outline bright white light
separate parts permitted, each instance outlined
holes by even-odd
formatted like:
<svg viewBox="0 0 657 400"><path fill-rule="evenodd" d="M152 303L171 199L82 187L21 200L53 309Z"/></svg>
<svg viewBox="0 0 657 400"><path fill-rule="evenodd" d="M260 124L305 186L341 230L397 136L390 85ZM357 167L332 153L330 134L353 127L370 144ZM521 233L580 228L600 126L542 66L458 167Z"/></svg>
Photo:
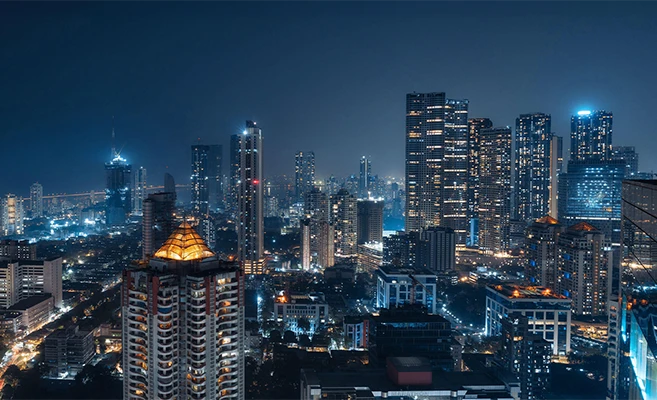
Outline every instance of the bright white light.
<svg viewBox="0 0 657 400"><path fill-rule="evenodd" d="M591 111L587 110L581 110L583 111L579 111L576 113L580 116L584 116L592 114L591 113Z"/></svg>
<svg viewBox="0 0 657 400"><path fill-rule="evenodd" d="M245 131L244 129L243 134L246 135L247 133L246 129Z"/></svg>

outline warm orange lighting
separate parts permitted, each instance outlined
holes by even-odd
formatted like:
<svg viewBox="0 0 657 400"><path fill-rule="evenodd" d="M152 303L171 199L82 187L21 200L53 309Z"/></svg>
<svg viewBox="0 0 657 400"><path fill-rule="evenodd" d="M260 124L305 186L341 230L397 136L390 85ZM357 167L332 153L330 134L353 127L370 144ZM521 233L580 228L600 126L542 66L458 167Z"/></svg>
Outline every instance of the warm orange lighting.
<svg viewBox="0 0 657 400"><path fill-rule="evenodd" d="M211 257L215 255L207 246L198 233L187 223L183 222L169 237L162 247L155 253L154 257L171 260L187 261L198 260Z"/></svg>

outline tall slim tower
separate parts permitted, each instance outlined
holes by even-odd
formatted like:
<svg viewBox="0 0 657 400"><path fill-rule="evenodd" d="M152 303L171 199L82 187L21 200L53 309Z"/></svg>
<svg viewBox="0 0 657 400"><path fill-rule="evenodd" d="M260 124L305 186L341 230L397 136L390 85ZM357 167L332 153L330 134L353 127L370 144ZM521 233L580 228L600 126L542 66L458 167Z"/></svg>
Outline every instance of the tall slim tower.
<svg viewBox="0 0 657 400"><path fill-rule="evenodd" d="M153 254L166 240L170 236L174 229L175 193L166 192L150 194L143 202L142 235L142 260L148 260Z"/></svg>
<svg viewBox="0 0 657 400"><path fill-rule="evenodd" d="M296 201L303 201L307 193L311 191L314 185L315 177L315 156L313 151L298 151L295 156L295 195Z"/></svg>
<svg viewBox="0 0 657 400"><path fill-rule="evenodd" d="M571 117L571 138L570 161L605 161L612 159L612 145L613 115L611 112L603 111L591 111L585 110L579 112Z"/></svg>
<svg viewBox="0 0 657 400"><path fill-rule="evenodd" d="M264 230L263 207L263 139L261 129L252 121L246 121L246 128L237 140L239 155L239 178L237 182L239 203L237 224L238 238L238 258L244 271L248 274L260 274L264 272Z"/></svg>
<svg viewBox="0 0 657 400"><path fill-rule="evenodd" d="M553 135L550 144L551 148L550 153L550 189L549 214L553 219L558 219L559 215L558 204L558 184L559 174L561 174L563 169L563 138L559 136Z"/></svg>
<svg viewBox="0 0 657 400"><path fill-rule="evenodd" d="M336 194L331 196L330 200L331 204L331 219L333 223L335 236L335 249L336 255L343 257L357 256L357 199L345 189L341 189Z"/></svg>
<svg viewBox="0 0 657 400"><path fill-rule="evenodd" d="M479 190L479 179L480 169L479 165L480 133L482 129L489 129L493 127L492 121L487 118L473 118L468 120L468 215L469 231L467 245L474 247L478 246L478 238Z"/></svg>
<svg viewBox="0 0 657 400"><path fill-rule="evenodd" d="M551 115L542 113L534 113L530 114L521 114L516 120L515 151L515 205L515 218L522 221L529 222L547 215L549 211L550 191L550 155L552 134L551 129Z"/></svg>
<svg viewBox="0 0 657 400"><path fill-rule="evenodd" d="M177 197L176 190L175 182L173 177L170 173L165 173L164 178L164 192L169 193L173 193L174 195L174 202Z"/></svg>
<svg viewBox="0 0 657 400"><path fill-rule="evenodd" d="M240 152L241 134L232 134L230 142L229 169L229 178L228 176L229 188L228 199L229 201L228 208L234 216L237 216L239 205L238 199L239 195L240 167Z"/></svg>
<svg viewBox="0 0 657 400"><path fill-rule="evenodd" d="M142 204L146 196L146 188L147 172L144 167L139 167L135 172L133 176L132 193L132 212L138 215L142 215Z"/></svg>
<svg viewBox="0 0 657 400"><path fill-rule="evenodd" d="M30 186L30 198L31 214L32 218L40 218L44 216L43 209L43 188L41 184L37 182Z"/></svg>
<svg viewBox="0 0 657 400"><path fill-rule="evenodd" d="M358 244L362 244L370 242L382 242L383 234L383 218L384 202L381 200L366 200L362 199L357 201L357 238Z"/></svg>
<svg viewBox="0 0 657 400"><path fill-rule="evenodd" d="M209 212L209 193L210 171L209 158L210 146L204 145L191 145L191 152L192 159L191 168L191 203L193 213L199 216L207 216Z"/></svg>
<svg viewBox="0 0 657 400"><path fill-rule="evenodd" d="M370 159L365 156L362 156L360 162L359 185L359 198L368 198L368 192L370 191L371 175L371 163Z"/></svg>
<svg viewBox="0 0 657 400"><path fill-rule="evenodd" d="M7 194L2 200L2 207L1 211L2 233L3 236L18 235L22 235L24 232L24 228L23 221L24 217L23 202L21 198L13 194Z"/></svg>
<svg viewBox="0 0 657 400"><path fill-rule="evenodd" d="M445 104L446 100L444 91L431 93L412 93L406 95L406 153L405 182L406 188L405 231L418 231L431 225L441 225L439 207L442 201L441 196L445 139L444 135L445 127Z"/></svg>
<svg viewBox="0 0 657 400"><path fill-rule="evenodd" d="M468 230L468 194L467 190L468 182L468 112L469 100L459 100L447 99L445 105L444 158L442 171L443 177L440 211L441 226L452 228L456 235L456 244L460 247L465 247Z"/></svg>
<svg viewBox="0 0 657 400"><path fill-rule="evenodd" d="M223 207L222 161L223 159L223 147L220 145L209 145L208 154L208 193L209 209L213 211Z"/></svg>
<svg viewBox="0 0 657 400"><path fill-rule="evenodd" d="M106 178L105 201L106 223L108 226L121 225L125 224L127 215L131 212L132 207L131 192L132 181L131 176L131 167L123 157L112 146L113 156L111 161L105 164Z"/></svg>
<svg viewBox="0 0 657 400"><path fill-rule="evenodd" d="M479 248L484 252L490 254L504 252L509 248L510 232L511 165L511 157L512 136L510 127L486 129L480 131L480 180L479 213L480 223Z"/></svg>
<svg viewBox="0 0 657 400"><path fill-rule="evenodd" d="M326 262L326 258L320 263L319 256L322 252L325 252L328 245L328 241L333 241L333 239L321 234L325 224L329 222L329 200L327 195L315 186L311 191L306 194L304 208L305 215L309 223L309 249L311 256L317 264L324 268L332 266L321 263Z"/></svg>

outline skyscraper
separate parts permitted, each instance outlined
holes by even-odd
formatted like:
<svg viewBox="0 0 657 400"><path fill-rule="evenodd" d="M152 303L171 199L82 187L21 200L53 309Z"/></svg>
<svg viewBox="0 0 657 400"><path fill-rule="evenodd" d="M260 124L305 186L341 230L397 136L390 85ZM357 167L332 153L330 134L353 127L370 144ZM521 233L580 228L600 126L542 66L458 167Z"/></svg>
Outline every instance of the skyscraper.
<svg viewBox="0 0 657 400"><path fill-rule="evenodd" d="M238 134L232 134L230 141L229 170L229 177L228 179L230 188L229 189L228 198L229 202L228 207L232 214L236 216L239 210L239 203L238 199L239 195L240 167L240 144L242 135Z"/></svg>
<svg viewBox="0 0 657 400"><path fill-rule="evenodd" d="M431 93L412 93L406 95L406 150L405 183L406 187L405 228L407 232L420 230L427 227L440 225L440 211L444 153L445 109L446 100L444 91Z"/></svg>
<svg viewBox="0 0 657 400"><path fill-rule="evenodd" d="M542 113L521 114L516 120L515 151L515 212L515 218L526 222L535 220L548 214L549 210L551 176L550 171L550 156L552 135L551 130L551 115Z"/></svg>
<svg viewBox="0 0 657 400"><path fill-rule="evenodd" d="M420 261L425 267L433 272L445 272L454 270L455 266L456 234L453 229L445 227L430 227L421 233L422 240L420 244Z"/></svg>
<svg viewBox="0 0 657 400"><path fill-rule="evenodd" d="M223 207L223 178L222 174L223 152L223 146L219 145L209 145L208 158L208 188L209 208L212 212Z"/></svg>
<svg viewBox="0 0 657 400"><path fill-rule="evenodd" d="M480 184L479 207L479 248L486 253L497 253L506 251L509 247L510 231L511 163L511 136L511 131L509 127L486 129L480 131Z"/></svg>
<svg viewBox="0 0 657 400"><path fill-rule="evenodd" d="M468 213L469 233L467 245L475 248L478 244L478 215L479 211L478 207L479 197L479 179L480 169L479 165L480 133L482 129L489 129L493 127L492 121L487 118L473 118L468 120Z"/></svg>
<svg viewBox="0 0 657 400"><path fill-rule="evenodd" d="M175 193L165 192L147 195L149 196L143 201L142 236L142 260L148 260L153 254L166 240L170 236L174 229Z"/></svg>
<svg viewBox="0 0 657 400"><path fill-rule="evenodd" d="M357 238L358 244L362 244L370 242L381 242L383 235L383 213L384 205L383 200L358 200L357 205Z"/></svg>
<svg viewBox="0 0 657 400"><path fill-rule="evenodd" d="M585 110L579 112L571 117L571 138L570 161L603 161L612 159L612 141L613 113L605 111L591 111Z"/></svg>
<svg viewBox="0 0 657 400"><path fill-rule="evenodd" d="M315 176L315 156L313 151L298 151L295 156L295 197L297 201L303 201L307 193L311 191L314 186Z"/></svg>
<svg viewBox="0 0 657 400"><path fill-rule="evenodd" d="M325 268L329 267L333 265L327 255L329 245L333 250L333 244L334 238L329 236L326 231L330 219L329 200L328 196L317 187L313 187L310 192L306 193L304 208L305 217L307 218L309 233L309 244L308 249L310 253L311 262Z"/></svg>
<svg viewBox="0 0 657 400"><path fill-rule="evenodd" d="M444 141L444 160L442 168L443 179L440 209L440 215L441 225L453 229L456 235L456 244L460 247L465 247L468 230L468 143L469 136L468 125L468 100L459 100L447 99L445 104Z"/></svg>
<svg viewBox="0 0 657 400"><path fill-rule="evenodd" d="M356 198L345 189L341 189L334 195L330 196L331 210L331 221L333 224L335 232L335 250L337 256L346 257L357 256L357 203Z"/></svg>
<svg viewBox="0 0 657 400"><path fill-rule="evenodd" d="M172 175L168 173L165 173L164 178L164 192L169 193L173 193L174 201L174 203L177 197L176 188L174 179Z"/></svg>
<svg viewBox="0 0 657 400"><path fill-rule="evenodd" d="M238 188L238 216L237 221L238 243L238 258L244 271L248 274L260 274L264 272L264 229L263 206L263 139L261 129L252 121L246 121L246 128L236 141L234 150L238 151L239 165L238 170L239 178L236 183Z"/></svg>
<svg viewBox="0 0 657 400"><path fill-rule="evenodd" d="M370 191L371 175L371 163L370 159L365 156L362 156L360 162L359 186L358 190L359 198L368 198L369 196L368 192Z"/></svg>
<svg viewBox="0 0 657 400"><path fill-rule="evenodd" d="M122 288L123 398L151 400L168 399L244 399L244 277L237 265L218 260L190 225L183 223L155 254L148 267L124 270Z"/></svg>
<svg viewBox="0 0 657 400"><path fill-rule="evenodd" d="M561 174L563 170L563 138L559 136L553 135L550 144L551 149L550 152L550 198L548 207L550 216L555 219L558 219L559 215L558 204L558 184L559 174Z"/></svg>
<svg viewBox="0 0 657 400"><path fill-rule="evenodd" d="M525 277L530 285L539 285L548 288L553 291L557 290L556 284L557 280L557 241L559 234L563 232L565 228L555 219L549 216L546 216L537 220L526 228L525 235L525 239L524 243L525 247L526 261Z"/></svg>
<svg viewBox="0 0 657 400"><path fill-rule="evenodd" d="M141 215L142 213L142 205L144 200L146 196L146 186L147 172L144 167L139 167L135 172L133 176L132 191L132 211L134 214Z"/></svg>
<svg viewBox="0 0 657 400"><path fill-rule="evenodd" d="M43 189L42 185L37 182L30 186L30 195L31 217L34 218L40 218L44 216L43 209Z"/></svg>
<svg viewBox="0 0 657 400"><path fill-rule="evenodd" d="M125 224L127 215L129 214L132 208L131 191L132 182L131 175L131 167L121 155L113 150L113 159L109 162L105 164L106 178L105 201L106 223L108 226L121 225Z"/></svg>
<svg viewBox="0 0 657 400"><path fill-rule="evenodd" d="M617 160L624 160L626 165L627 177L632 177L638 173L638 167L639 157L634 146L614 146L612 152L612 159Z"/></svg>
<svg viewBox="0 0 657 400"><path fill-rule="evenodd" d="M192 170L191 181L192 208L194 213L200 217L207 216L210 210L214 210L220 205L222 196L221 191L221 146L215 145L191 145L192 157Z"/></svg>

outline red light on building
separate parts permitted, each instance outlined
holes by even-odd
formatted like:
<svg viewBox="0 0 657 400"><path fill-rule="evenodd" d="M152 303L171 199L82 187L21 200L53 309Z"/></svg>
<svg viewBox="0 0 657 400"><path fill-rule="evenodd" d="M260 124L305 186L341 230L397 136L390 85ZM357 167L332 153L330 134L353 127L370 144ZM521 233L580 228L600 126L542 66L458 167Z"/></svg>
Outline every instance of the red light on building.
<svg viewBox="0 0 657 400"><path fill-rule="evenodd" d="M255 179L253 180L253 184L257 184L255 185L259 184L259 180Z"/></svg>

